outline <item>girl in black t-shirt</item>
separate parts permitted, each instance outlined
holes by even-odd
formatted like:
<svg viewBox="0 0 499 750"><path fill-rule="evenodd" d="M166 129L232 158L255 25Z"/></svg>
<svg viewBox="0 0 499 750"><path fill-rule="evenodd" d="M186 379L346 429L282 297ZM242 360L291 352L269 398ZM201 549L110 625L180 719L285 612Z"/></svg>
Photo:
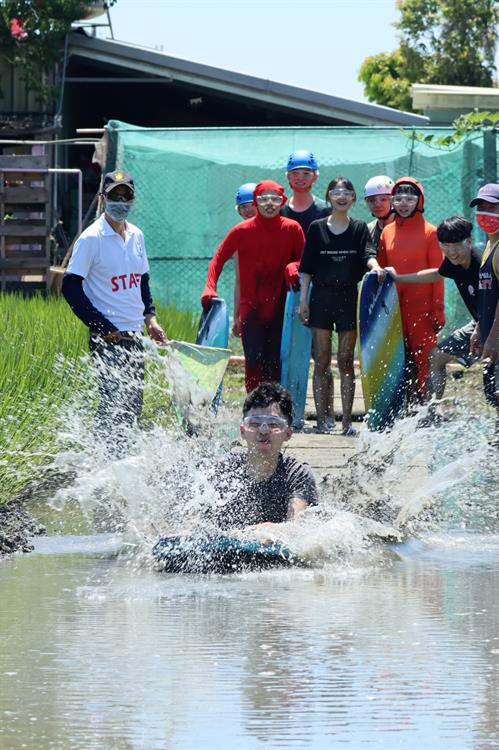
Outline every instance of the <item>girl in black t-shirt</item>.
<svg viewBox="0 0 499 750"><path fill-rule="evenodd" d="M355 203L356 193L351 181L343 177L337 177L329 183L325 197L332 209L329 217L312 222L307 233L305 247L300 266L302 275L300 313L303 322L312 328L315 365L313 379L314 398L317 412L317 432L331 432L333 426L327 423L326 416L328 410L333 415L333 378L331 368L331 346L332 332L335 328L338 333L338 364L343 415L342 422L343 434L348 435L358 434L352 424L352 410L355 387L354 364L354 353L356 338L357 285L367 268L375 270L382 279L385 273L376 262L376 250L371 242L366 222L349 218L348 212ZM309 305L307 300L310 281L313 281Z"/></svg>

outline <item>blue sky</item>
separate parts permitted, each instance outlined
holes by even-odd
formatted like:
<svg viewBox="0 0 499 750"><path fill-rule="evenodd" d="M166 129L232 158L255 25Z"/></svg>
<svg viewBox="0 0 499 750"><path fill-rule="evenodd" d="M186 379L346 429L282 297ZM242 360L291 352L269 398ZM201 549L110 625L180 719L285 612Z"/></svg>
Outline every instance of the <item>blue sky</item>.
<svg viewBox="0 0 499 750"><path fill-rule="evenodd" d="M399 16L394 0L350 0L344 3L333 0L194 0L119 0L111 10L115 39L160 49L169 55L364 102L363 88L357 79L359 68L365 57L383 51L391 51L398 46L397 33L392 24ZM107 30L98 33L106 37Z"/></svg>

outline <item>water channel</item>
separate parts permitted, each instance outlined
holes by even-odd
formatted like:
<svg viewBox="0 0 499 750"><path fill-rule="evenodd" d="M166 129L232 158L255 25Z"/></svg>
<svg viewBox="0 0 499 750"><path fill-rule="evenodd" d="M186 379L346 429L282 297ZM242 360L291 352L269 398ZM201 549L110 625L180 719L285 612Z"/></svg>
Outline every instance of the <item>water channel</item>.
<svg viewBox="0 0 499 750"><path fill-rule="evenodd" d="M426 484L435 490L423 521L407 527L400 541L373 534L356 512L334 508L334 488L325 491L324 505L330 512L304 525L302 534L317 558L310 567L219 576L166 575L155 571L148 553L165 506L150 493L158 474L157 464L172 465L184 456L186 444L156 437L154 462L145 447L126 462L93 464L91 473L82 464L77 481L65 492L82 506L112 493L128 498L126 529L99 533L82 526L72 533L67 521L53 522L49 535L35 540L35 552L0 563L0 750L195 750L275 750L330 747L483 750L499 747L499 526L496 509L498 480L497 451L490 451L481 430L464 415L449 430L408 432L406 440L421 443L428 432L428 450L439 449ZM68 515L60 490L50 501L52 516ZM311 538L321 539L319 556Z"/></svg>

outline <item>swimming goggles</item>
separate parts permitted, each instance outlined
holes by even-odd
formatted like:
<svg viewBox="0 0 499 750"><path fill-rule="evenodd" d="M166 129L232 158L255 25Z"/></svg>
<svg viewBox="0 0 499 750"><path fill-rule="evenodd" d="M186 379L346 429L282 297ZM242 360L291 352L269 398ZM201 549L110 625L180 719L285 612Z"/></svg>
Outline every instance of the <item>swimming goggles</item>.
<svg viewBox="0 0 499 750"><path fill-rule="evenodd" d="M334 197L345 197L350 198L355 196L354 190L338 188L334 188L330 190L328 194Z"/></svg>
<svg viewBox="0 0 499 750"><path fill-rule="evenodd" d="M269 202L275 205L281 205L283 200L282 196L274 195L260 195L256 197L257 204L262 205Z"/></svg>
<svg viewBox="0 0 499 750"><path fill-rule="evenodd" d="M392 197L392 204L398 204L404 202L408 204L416 204L418 201L418 197L411 194L405 194L397 194Z"/></svg>
<svg viewBox="0 0 499 750"><path fill-rule="evenodd" d="M245 428L250 431L258 431L264 426L271 432L280 432L285 430L289 426L286 420L276 416L270 415L253 415L255 416L245 417L242 423Z"/></svg>

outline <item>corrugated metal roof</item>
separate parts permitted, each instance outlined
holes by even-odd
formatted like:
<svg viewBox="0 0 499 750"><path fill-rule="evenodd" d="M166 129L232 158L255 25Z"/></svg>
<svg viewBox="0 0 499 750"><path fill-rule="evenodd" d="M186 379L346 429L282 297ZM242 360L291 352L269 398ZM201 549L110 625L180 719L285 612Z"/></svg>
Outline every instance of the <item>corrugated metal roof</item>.
<svg viewBox="0 0 499 750"><path fill-rule="evenodd" d="M162 52L127 43L88 37L80 33L75 33L70 36L69 54L115 66L119 66L155 76L221 93L302 112L306 108L307 114L355 125L404 126L425 126L430 122L427 117L413 114L378 105L363 103L289 85L170 56Z"/></svg>

